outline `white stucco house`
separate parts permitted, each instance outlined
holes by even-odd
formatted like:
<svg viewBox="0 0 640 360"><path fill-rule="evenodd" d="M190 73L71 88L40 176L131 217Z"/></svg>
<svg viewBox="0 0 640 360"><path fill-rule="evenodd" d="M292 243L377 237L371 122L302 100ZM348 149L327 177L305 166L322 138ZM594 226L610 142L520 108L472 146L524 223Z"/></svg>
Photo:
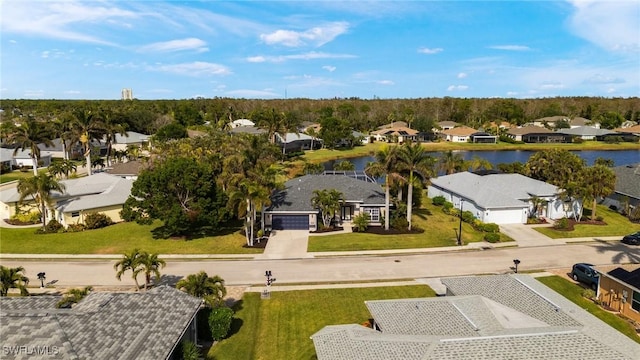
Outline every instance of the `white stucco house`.
<svg viewBox="0 0 640 360"><path fill-rule="evenodd" d="M480 175L469 172L462 172L431 179L431 184L428 188L428 198L442 196L456 208L472 212L476 218L486 223L506 224L519 223L526 223L529 216L535 211L531 199L537 197L543 201L542 206L538 207L538 216L554 220L569 216L572 212L566 212L565 205L559 195L561 191L555 186L518 174L496 174Z"/></svg>

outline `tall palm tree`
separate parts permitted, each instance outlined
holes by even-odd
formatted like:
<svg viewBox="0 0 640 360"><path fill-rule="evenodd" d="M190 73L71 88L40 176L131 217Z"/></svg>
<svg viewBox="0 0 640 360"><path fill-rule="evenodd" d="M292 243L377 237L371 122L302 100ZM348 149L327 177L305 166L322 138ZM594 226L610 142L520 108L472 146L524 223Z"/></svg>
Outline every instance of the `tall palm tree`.
<svg viewBox="0 0 640 360"><path fill-rule="evenodd" d="M52 194L53 190L62 193L65 189L65 185L49 174L41 174L28 178L20 179L17 186L17 189L20 195L18 203L22 203L27 198L31 198L38 204L38 208L41 214L43 230L45 228L47 215L47 206L51 207L53 202Z"/></svg>
<svg viewBox="0 0 640 360"><path fill-rule="evenodd" d="M139 259L140 267L135 270L134 278L138 276L136 275L141 272L145 274L145 284L144 289L147 289L151 282L151 276L154 275L157 282L161 276L160 269L166 267L166 262L158 257L158 254L153 253L141 252Z"/></svg>
<svg viewBox="0 0 640 360"><path fill-rule="evenodd" d="M370 175L376 178L381 176L385 176L385 212L384 216L385 220L385 230L389 230L390 216L390 189L393 178L398 176L397 166L398 158L397 154L398 152L398 146L390 146L386 145L379 150L375 155L376 162L371 162L366 166L365 171Z"/></svg>
<svg viewBox="0 0 640 360"><path fill-rule="evenodd" d="M193 296L202 298L211 306L217 306L222 304L223 299L227 292L224 284L224 280L218 275L211 277L204 271L201 271L196 274L191 274L176 283L176 288L185 292Z"/></svg>
<svg viewBox="0 0 640 360"><path fill-rule="evenodd" d="M110 113L106 113L102 115L102 119L104 130L105 140L107 148L106 159L106 165L111 166L112 145L116 142L117 135L119 134L123 136L128 137L125 125L124 125L116 120L114 115Z"/></svg>
<svg viewBox="0 0 640 360"><path fill-rule="evenodd" d="M34 118L29 116L24 119L19 126L14 127L12 132L8 135L8 143L16 145L13 155L15 156L19 150L30 151L30 156L33 163L33 171L34 175L38 175L38 162L40 158L41 152L38 144L43 143L46 147L53 146L51 138L51 134L50 130L45 123L38 121Z"/></svg>
<svg viewBox="0 0 640 360"><path fill-rule="evenodd" d="M482 158L476 155L474 155L472 159L471 159L469 163L472 171L481 170L490 170L494 167L493 166L490 161L484 158Z"/></svg>
<svg viewBox="0 0 640 360"><path fill-rule="evenodd" d="M25 269L22 267L11 268L0 265L0 281L1 285L0 292L0 296L7 296L9 289L14 288L19 289L22 296L28 295L28 292L26 286L30 280L24 275Z"/></svg>
<svg viewBox="0 0 640 360"><path fill-rule="evenodd" d="M615 191L616 175L612 169L604 165L595 165L590 167L585 168L583 172L583 177L585 192L592 200L592 206L591 219L593 222L596 218L597 199L609 195Z"/></svg>
<svg viewBox="0 0 640 360"><path fill-rule="evenodd" d="M330 223L333 216L334 219L336 214L340 209L341 203L344 202L342 193L335 189L324 189L320 190L314 190L311 200L312 207L313 206L321 211L323 224L326 227L330 226Z"/></svg>
<svg viewBox="0 0 640 360"><path fill-rule="evenodd" d="M140 288L137 278L138 273L139 274L141 266L141 253L139 249L135 249L128 253L124 253L122 259L114 264L114 268L117 272L115 277L119 280L121 280L122 275L128 271L132 271L132 277L135 283L137 292Z"/></svg>
<svg viewBox="0 0 640 360"><path fill-rule="evenodd" d="M460 153L454 153L450 150L443 153L442 154L439 160L439 169L444 172L448 175L456 173L464 170L466 162Z"/></svg>
<svg viewBox="0 0 640 360"><path fill-rule="evenodd" d="M67 113L52 122L53 133L60 138L63 150L63 160L69 160L70 146L76 144L79 140L74 133L72 126L74 119L71 115Z"/></svg>
<svg viewBox="0 0 640 360"><path fill-rule="evenodd" d="M91 144L92 140L100 141L105 133L104 125L101 119L94 114L91 110L81 109L76 109L73 113L74 119L72 127L74 135L80 140L83 147L84 154L88 175L92 175L91 168Z"/></svg>
<svg viewBox="0 0 640 360"><path fill-rule="evenodd" d="M418 173L424 182L434 175L434 170L435 160L430 156L427 153L422 145L418 143L410 144L411 143L406 143L400 147L400 151L398 152L399 168L405 171L409 171L407 203L407 214L408 230L412 229L412 223L411 219L412 215L413 193L414 184L418 181L417 173Z"/></svg>

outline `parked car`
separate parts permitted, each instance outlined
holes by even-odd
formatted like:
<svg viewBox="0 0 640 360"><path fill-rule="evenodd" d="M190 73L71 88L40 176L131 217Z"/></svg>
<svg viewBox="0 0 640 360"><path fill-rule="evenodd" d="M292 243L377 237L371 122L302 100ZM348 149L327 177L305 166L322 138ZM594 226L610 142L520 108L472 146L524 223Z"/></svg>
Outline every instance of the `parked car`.
<svg viewBox="0 0 640 360"><path fill-rule="evenodd" d="M622 240L623 243L631 245L640 245L640 231L624 236Z"/></svg>
<svg viewBox="0 0 640 360"><path fill-rule="evenodd" d="M596 270L592 268L593 266L592 264L584 263L578 263L573 265L571 275L574 280L586 284L594 290L598 289L597 288L599 279L599 275Z"/></svg>

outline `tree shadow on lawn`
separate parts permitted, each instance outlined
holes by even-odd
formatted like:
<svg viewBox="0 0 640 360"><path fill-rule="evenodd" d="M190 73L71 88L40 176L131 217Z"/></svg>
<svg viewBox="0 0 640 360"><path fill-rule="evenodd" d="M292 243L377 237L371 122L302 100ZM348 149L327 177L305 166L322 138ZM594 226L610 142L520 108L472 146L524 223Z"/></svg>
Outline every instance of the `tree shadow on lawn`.
<svg viewBox="0 0 640 360"><path fill-rule="evenodd" d="M242 222L233 221L216 228L206 226L192 229L188 234L180 235L172 235L166 226L162 225L151 230L152 236L155 239L168 239L189 241L206 237L224 236L232 234L243 230Z"/></svg>
<svg viewBox="0 0 640 360"><path fill-rule="evenodd" d="M613 241L615 242L601 240L596 238L595 240L596 244L595 246L598 252L601 253L613 252L612 263L640 263L640 246L635 247L630 245L626 245L618 241Z"/></svg>

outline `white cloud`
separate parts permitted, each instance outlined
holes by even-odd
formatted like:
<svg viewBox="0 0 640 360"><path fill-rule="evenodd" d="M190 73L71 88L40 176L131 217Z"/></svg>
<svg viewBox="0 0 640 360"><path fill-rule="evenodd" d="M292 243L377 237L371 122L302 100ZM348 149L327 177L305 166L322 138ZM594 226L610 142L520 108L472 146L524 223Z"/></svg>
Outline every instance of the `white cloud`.
<svg viewBox="0 0 640 360"><path fill-rule="evenodd" d="M306 53L289 55L269 56L255 56L246 58L247 62L259 63L264 62L270 62L274 63L287 61L290 60L304 60L327 59L337 59L356 58L356 55L342 54L334 54L319 52L310 52Z"/></svg>
<svg viewBox="0 0 640 360"><path fill-rule="evenodd" d="M615 77L607 76L600 74L596 74L591 77L584 80L586 81L583 81L587 84L621 84L626 82L624 79Z"/></svg>
<svg viewBox="0 0 640 360"><path fill-rule="evenodd" d="M44 95L44 90L25 90L24 95L24 97L43 97Z"/></svg>
<svg viewBox="0 0 640 360"><path fill-rule="evenodd" d="M461 72L459 74L458 72L457 78L462 79L462 78L466 78L468 75L467 73Z"/></svg>
<svg viewBox="0 0 640 360"><path fill-rule="evenodd" d="M332 72L336 70L336 67L335 66L331 66L325 65L327 66L322 66L322 69L327 70L327 71Z"/></svg>
<svg viewBox="0 0 640 360"><path fill-rule="evenodd" d="M44 51L42 52L40 57L43 58L48 58L50 53L49 51Z"/></svg>
<svg viewBox="0 0 640 360"><path fill-rule="evenodd" d="M17 41L12 39L8 41L11 43L14 44L18 43L17 42Z"/></svg>
<svg viewBox="0 0 640 360"><path fill-rule="evenodd" d="M192 76L228 75L232 73L227 67L218 64L206 62L193 62L187 63L166 65L160 64L159 65L149 66L149 70L161 72L173 73L174 74Z"/></svg>
<svg viewBox="0 0 640 360"><path fill-rule="evenodd" d="M463 91L468 89L468 86L464 85L450 85L447 89L447 91Z"/></svg>
<svg viewBox="0 0 640 360"><path fill-rule="evenodd" d="M348 30L349 26L347 22L334 22L322 26L314 27L305 31L281 30L277 30L268 34L261 34L260 39L265 43L269 45L281 45L289 47L296 47L310 45L319 47L333 40L338 36L344 33Z"/></svg>
<svg viewBox="0 0 640 360"><path fill-rule="evenodd" d="M429 54L435 54L439 53L443 51L443 48L424 48L424 47L418 49L418 53Z"/></svg>
<svg viewBox="0 0 640 360"><path fill-rule="evenodd" d="M569 20L569 25L572 32L581 37L609 51L634 52L640 52L640 42L638 41L640 34L638 26L638 14L640 14L640 2L636 1L613 1L571 0L575 11Z"/></svg>
<svg viewBox="0 0 640 360"><path fill-rule="evenodd" d="M490 46L487 48L499 50L514 51L529 51L532 49L527 46L521 45L497 45L493 46Z"/></svg>
<svg viewBox="0 0 640 360"><path fill-rule="evenodd" d="M79 94L82 92L75 90L68 90L63 93L71 95Z"/></svg>
<svg viewBox="0 0 640 360"><path fill-rule="evenodd" d="M187 51L191 50L200 53L209 51L209 47L206 47L207 43L202 40L197 38L188 38L184 39L173 40L164 42L158 42L143 46L138 49L139 52L164 52Z"/></svg>
<svg viewBox="0 0 640 360"><path fill-rule="evenodd" d="M539 88L543 90L553 90L566 88L564 87L566 86L559 82L547 82L540 84Z"/></svg>
<svg viewBox="0 0 640 360"><path fill-rule="evenodd" d="M376 83L382 85L394 85L395 83L393 81L389 80L379 80L381 81L377 81Z"/></svg>
<svg viewBox="0 0 640 360"><path fill-rule="evenodd" d="M225 92L226 95L234 97L243 98L271 98L280 97L283 95L266 90L237 89L239 90L234 90Z"/></svg>
<svg viewBox="0 0 640 360"><path fill-rule="evenodd" d="M512 97L514 97L518 95L520 93L513 91L508 91L507 94L507 96Z"/></svg>

